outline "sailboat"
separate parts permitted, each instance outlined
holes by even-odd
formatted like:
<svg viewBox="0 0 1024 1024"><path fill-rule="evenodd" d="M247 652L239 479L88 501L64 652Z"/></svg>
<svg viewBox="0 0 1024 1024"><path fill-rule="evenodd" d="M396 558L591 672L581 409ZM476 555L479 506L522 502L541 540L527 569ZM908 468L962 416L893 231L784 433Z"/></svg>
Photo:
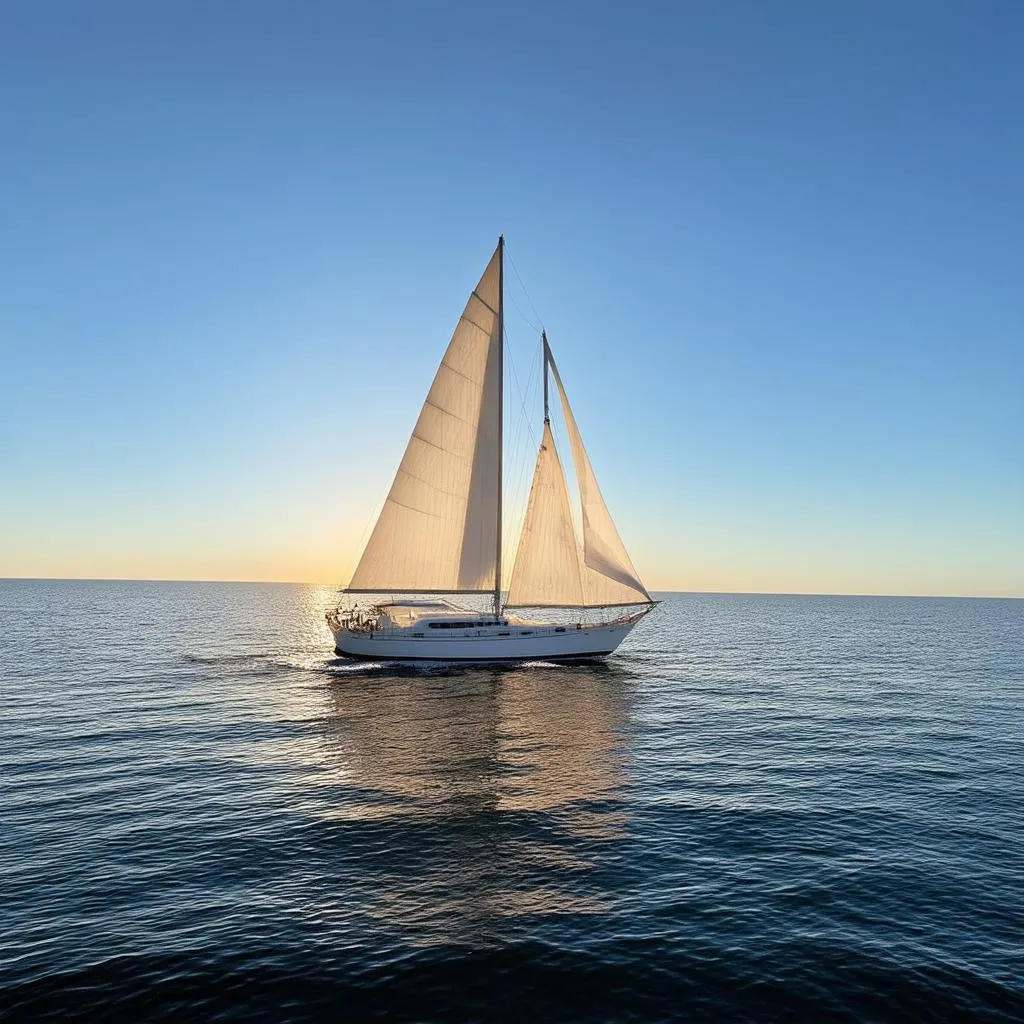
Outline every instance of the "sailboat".
<svg viewBox="0 0 1024 1024"><path fill-rule="evenodd" d="M542 332L544 421L534 475L507 592L503 592L503 480L504 240L502 236L461 316L430 389L385 502L340 604L326 614L338 654L359 659L480 662L599 659L612 653L655 604L633 566L604 501L546 337ZM577 535L566 476L553 439L549 411L549 381L554 381L571 450L580 505L582 541ZM458 605L453 598L488 597L491 609L485 613ZM359 603L373 594L378 600Z"/></svg>

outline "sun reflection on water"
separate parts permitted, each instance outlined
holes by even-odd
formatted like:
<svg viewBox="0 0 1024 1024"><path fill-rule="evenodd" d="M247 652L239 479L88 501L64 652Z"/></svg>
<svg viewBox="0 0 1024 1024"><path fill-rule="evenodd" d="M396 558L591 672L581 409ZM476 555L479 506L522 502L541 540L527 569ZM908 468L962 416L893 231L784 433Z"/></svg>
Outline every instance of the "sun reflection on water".
<svg viewBox="0 0 1024 1024"><path fill-rule="evenodd" d="M486 922L553 914L603 914L610 910L607 894L589 878L629 828L627 809L630 673L604 665L571 667L532 665L520 668L425 671L370 669L329 684L332 715L324 724L324 742L339 761L334 802L320 801L320 813L340 824L371 826L395 863L393 879L373 896L374 915L418 934L418 942L481 940L490 932Z"/></svg>

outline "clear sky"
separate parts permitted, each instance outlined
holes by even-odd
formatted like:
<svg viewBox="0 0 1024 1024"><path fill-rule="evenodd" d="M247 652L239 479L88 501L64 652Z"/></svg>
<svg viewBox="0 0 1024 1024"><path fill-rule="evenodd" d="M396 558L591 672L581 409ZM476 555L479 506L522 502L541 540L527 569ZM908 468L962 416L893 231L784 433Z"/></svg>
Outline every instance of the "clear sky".
<svg viewBox="0 0 1024 1024"><path fill-rule="evenodd" d="M350 573L466 296L503 231L529 297L510 281L510 356L525 377L537 350L531 320L546 325L607 500L639 570L653 589L1024 595L1024 5L1012 0L807 0L644 3L364 3L246 0L9 0L0 18L0 575L344 581Z"/></svg>

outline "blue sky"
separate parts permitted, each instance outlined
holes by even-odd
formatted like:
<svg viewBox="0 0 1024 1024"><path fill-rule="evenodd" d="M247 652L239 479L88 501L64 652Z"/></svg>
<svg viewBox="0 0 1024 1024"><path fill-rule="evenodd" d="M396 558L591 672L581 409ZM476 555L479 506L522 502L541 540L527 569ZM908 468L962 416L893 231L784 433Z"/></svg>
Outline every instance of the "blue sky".
<svg viewBox="0 0 1024 1024"><path fill-rule="evenodd" d="M503 5L292 2L19 2L0 11L0 359L0 575L343 580L351 569L464 300L503 230L528 297L509 275L510 356L525 376L536 353L537 313L548 331L609 504L642 575L661 589L1024 595L1024 318L1020 283L1024 221L1024 7L1013 2L546 4Z"/></svg>

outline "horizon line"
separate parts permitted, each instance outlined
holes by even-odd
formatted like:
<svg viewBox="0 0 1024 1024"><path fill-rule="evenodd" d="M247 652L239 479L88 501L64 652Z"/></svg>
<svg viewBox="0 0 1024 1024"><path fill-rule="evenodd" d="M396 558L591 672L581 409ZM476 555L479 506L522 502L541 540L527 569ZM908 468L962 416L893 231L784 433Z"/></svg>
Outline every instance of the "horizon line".
<svg viewBox="0 0 1024 1024"><path fill-rule="evenodd" d="M981 600L1024 600L1024 595L990 594L886 594L863 592L803 591L686 590L673 590L653 587L651 593L657 594L723 596L836 597ZM112 577L62 577L42 576L12 577L0 576L0 582L88 582L167 583L205 583L212 584L301 586L332 587L337 590L344 590L343 585L301 580L267 580L245 579ZM401 591L381 591L380 593L401 593Z"/></svg>

